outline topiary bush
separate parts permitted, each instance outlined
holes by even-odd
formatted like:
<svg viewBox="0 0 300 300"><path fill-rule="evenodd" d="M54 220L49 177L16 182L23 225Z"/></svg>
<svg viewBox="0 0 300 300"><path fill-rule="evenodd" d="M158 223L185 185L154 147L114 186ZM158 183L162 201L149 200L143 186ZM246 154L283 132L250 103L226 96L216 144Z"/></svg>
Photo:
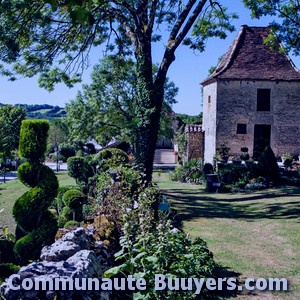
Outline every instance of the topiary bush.
<svg viewBox="0 0 300 300"><path fill-rule="evenodd" d="M108 148L101 151L96 155L95 154L95 159L104 160L109 160L109 163L112 164L117 165L123 163L128 163L129 161L129 159L127 155L123 150L116 148Z"/></svg>
<svg viewBox="0 0 300 300"><path fill-rule="evenodd" d="M46 166L42 164L47 145L47 136L49 128L49 122L44 120L26 120L22 122L20 134L19 153L28 160L19 167L18 172L18 178L23 184L31 188L17 200L13 208L13 215L17 224L17 241L13 249L16 259L21 263L25 263L31 260L38 259L42 248L45 245L51 244L54 240L57 229L57 222L54 216L48 209L57 194L58 186L58 182L56 177L52 170Z"/></svg>
<svg viewBox="0 0 300 300"><path fill-rule="evenodd" d="M89 166L89 165L84 157L79 157L75 156L77 157L71 157L67 160L68 168L68 175L74 178L78 184L83 183L87 184L88 180L88 177L92 176L92 171Z"/></svg>
<svg viewBox="0 0 300 300"><path fill-rule="evenodd" d="M259 176L265 177L266 178L272 181L277 181L279 177L279 168L277 162L277 160L273 151L270 146L267 146L263 152L261 154L258 159Z"/></svg>
<svg viewBox="0 0 300 300"><path fill-rule="evenodd" d="M83 216L82 211L82 209L84 201L84 196L79 190L75 189L68 189L70 190L66 191L62 198L62 202L64 205L60 216L59 217L59 222L58 220L59 227L64 227L67 222L70 221L75 221L79 222L82 221Z"/></svg>

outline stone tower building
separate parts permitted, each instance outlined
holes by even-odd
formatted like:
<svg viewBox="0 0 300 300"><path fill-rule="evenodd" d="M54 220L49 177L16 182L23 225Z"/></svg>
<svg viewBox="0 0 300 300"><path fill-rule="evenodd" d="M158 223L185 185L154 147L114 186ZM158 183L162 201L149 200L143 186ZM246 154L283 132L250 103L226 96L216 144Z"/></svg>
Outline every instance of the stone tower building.
<svg viewBox="0 0 300 300"><path fill-rule="evenodd" d="M211 163L220 144L226 143L230 149L230 155L239 155L242 147L248 147L250 156L257 157L267 145L270 145L276 155L280 156L286 152L299 155L300 148L300 74L289 57L285 54L272 50L264 44L264 40L268 35L269 27L250 27L243 25L237 37L211 76L202 82L203 88L203 129L205 138L204 147L204 160Z"/></svg>

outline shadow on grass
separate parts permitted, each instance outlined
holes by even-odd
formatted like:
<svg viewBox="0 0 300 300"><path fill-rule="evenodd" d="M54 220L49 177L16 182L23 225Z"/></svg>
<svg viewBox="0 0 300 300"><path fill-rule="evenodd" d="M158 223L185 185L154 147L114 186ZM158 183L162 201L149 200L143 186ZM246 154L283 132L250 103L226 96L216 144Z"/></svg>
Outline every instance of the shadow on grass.
<svg viewBox="0 0 300 300"><path fill-rule="evenodd" d="M242 274L231 270L230 268L219 265L216 267L214 274L218 279L223 279L222 286L222 290L216 292L216 296L222 299L227 298L232 298L237 297L240 293L237 288L233 290L227 290L228 286L226 282L229 278L234 278L235 280L236 285L240 285L241 283L239 280L239 278Z"/></svg>
<svg viewBox="0 0 300 300"><path fill-rule="evenodd" d="M227 196L227 198L225 193L223 198L219 193L218 197L208 194L202 190L195 192L195 190L179 190L174 189L170 190L163 190L163 194L170 198L176 209L179 213L182 221L190 220L194 218L204 217L207 218L226 218L252 220L263 218L276 219L299 219L300 213L300 207L297 201L292 201L300 199L299 188L290 188L284 189L284 188L277 191L272 190L261 192L257 192L253 194L240 194ZM278 198L282 197L287 197L288 202L272 203L265 203L259 200Z"/></svg>

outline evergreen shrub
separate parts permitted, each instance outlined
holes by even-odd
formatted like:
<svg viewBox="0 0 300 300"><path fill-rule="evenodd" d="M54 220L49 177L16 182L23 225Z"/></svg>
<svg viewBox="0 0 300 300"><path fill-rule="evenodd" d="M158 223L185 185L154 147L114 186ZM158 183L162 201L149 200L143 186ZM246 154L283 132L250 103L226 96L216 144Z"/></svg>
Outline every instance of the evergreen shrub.
<svg viewBox="0 0 300 300"><path fill-rule="evenodd" d="M56 177L52 170L42 164L47 145L47 139L49 126L49 122L44 120L24 120L21 125L19 151L22 156L28 160L19 167L18 174L20 181L31 188L17 200L13 208L13 215L17 223L17 232L16 236L17 240L13 250L16 259L21 263L25 263L31 260L38 259L42 248L45 245L51 244L54 240L55 235L58 228L56 219L48 209L56 196L58 188L58 182Z"/></svg>

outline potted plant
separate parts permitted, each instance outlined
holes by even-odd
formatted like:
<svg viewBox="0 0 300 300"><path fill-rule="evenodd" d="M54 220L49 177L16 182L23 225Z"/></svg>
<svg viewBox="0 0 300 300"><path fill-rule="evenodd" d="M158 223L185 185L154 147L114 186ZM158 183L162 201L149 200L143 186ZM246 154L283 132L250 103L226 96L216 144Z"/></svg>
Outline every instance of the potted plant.
<svg viewBox="0 0 300 300"><path fill-rule="evenodd" d="M293 160L293 158L291 154L289 153L284 153L282 156L282 161L286 170L291 168Z"/></svg>
<svg viewBox="0 0 300 300"><path fill-rule="evenodd" d="M223 162L227 163L229 157L229 153L230 149L227 145L226 143L222 143L217 149L217 153L219 157L220 157Z"/></svg>
<svg viewBox="0 0 300 300"><path fill-rule="evenodd" d="M282 162L283 162L287 159L292 159L292 155L289 153L285 153L281 156Z"/></svg>
<svg viewBox="0 0 300 300"><path fill-rule="evenodd" d="M236 165L241 165L242 161L240 159L237 155L234 155L232 161L233 164Z"/></svg>
<svg viewBox="0 0 300 300"><path fill-rule="evenodd" d="M242 154L241 152L240 157L241 160L246 162L247 161L251 158L250 157L248 152L248 148L246 147L242 147L241 150Z"/></svg>

